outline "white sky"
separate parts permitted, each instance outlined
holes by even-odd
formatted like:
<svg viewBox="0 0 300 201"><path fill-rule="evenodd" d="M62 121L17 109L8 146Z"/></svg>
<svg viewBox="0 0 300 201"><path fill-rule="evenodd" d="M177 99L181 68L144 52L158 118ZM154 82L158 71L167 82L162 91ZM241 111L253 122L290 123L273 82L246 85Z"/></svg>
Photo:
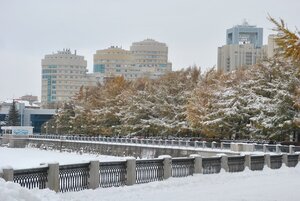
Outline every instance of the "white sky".
<svg viewBox="0 0 300 201"><path fill-rule="evenodd" d="M292 30L299 26L300 0L251 0L247 1L237 0L207 0L101 0L0 0L0 100L15 98L28 94L41 96L41 60L44 55L66 48L76 49L78 54L83 56L87 59L89 72L92 72L93 63L92 58L97 49L103 49L115 44L128 50L132 42L140 41L148 37L167 44L169 48L169 59L173 64L173 69L176 70L196 64L204 69L214 66L217 62L217 47L225 44L225 35L226 29L240 23L246 18L250 24L264 28L264 43L273 26L266 18L268 13L277 19L282 18L288 23L288 27Z"/></svg>

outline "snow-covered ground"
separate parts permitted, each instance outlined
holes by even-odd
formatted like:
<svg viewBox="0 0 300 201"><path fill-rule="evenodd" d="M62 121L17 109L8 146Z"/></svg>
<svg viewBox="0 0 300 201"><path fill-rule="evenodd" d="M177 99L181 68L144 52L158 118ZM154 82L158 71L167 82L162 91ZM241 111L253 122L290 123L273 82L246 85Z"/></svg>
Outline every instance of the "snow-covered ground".
<svg viewBox="0 0 300 201"><path fill-rule="evenodd" d="M42 150L34 148L10 148L0 147L0 169L4 166L10 166L15 169L19 169L35 167L39 167L39 165L45 163L57 162L60 164L69 164L76 163L87 162L91 160L110 161L121 160L123 157L119 157L100 155L84 154L74 153L60 152L55 150L51 151Z"/></svg>
<svg viewBox="0 0 300 201"><path fill-rule="evenodd" d="M265 171L254 171L246 170L240 173L227 173L223 172L219 174L211 175L197 175L184 178L173 178L163 181L137 185L113 188L99 188L95 190L86 190L78 192L64 193L55 193L47 189L41 190L36 189L30 190L20 187L17 183L5 182L0 178L0 201L83 201L81 200L95 201L101 200L106 201L116 201L120 200L125 201L190 201L276 201L299 201L300 173L300 166L293 168L284 167L278 170L272 170L265 167Z"/></svg>
<svg viewBox="0 0 300 201"><path fill-rule="evenodd" d="M272 170L266 167L261 171L254 171L246 170L240 173L227 173L223 171L219 174L209 175L196 175L185 178L171 178L164 181L114 188L99 188L95 190L86 190L78 192L64 193L55 193L47 189L42 190L34 189L31 190L20 187L17 183L7 182L0 178L0 201L79 201L83 200L96 201L100 200L107 201L136 201L140 200L147 201L158 201L162 200L183 201L247 201L296 201L300 200L298 191L300 186L300 164L295 168L288 168L284 166L278 170ZM85 162L91 160L97 159L103 161L120 160L120 158L109 156L99 156L86 154L82 154L40 150L31 148L22 149L0 148L0 166L11 166L14 168L26 168L39 166L40 163L46 163L55 161L61 164Z"/></svg>

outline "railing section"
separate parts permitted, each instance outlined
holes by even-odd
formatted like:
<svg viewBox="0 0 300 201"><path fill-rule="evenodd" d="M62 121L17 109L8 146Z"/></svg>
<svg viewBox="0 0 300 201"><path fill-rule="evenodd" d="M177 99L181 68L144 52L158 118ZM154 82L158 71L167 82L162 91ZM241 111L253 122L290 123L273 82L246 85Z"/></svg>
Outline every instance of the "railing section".
<svg viewBox="0 0 300 201"><path fill-rule="evenodd" d="M19 184L23 187L30 188L28 189L37 188L42 189L46 188L47 179L47 175L48 167L44 167L42 168L25 169L21 170L14 170L14 175L13 180L14 182Z"/></svg>
<svg viewBox="0 0 300 201"><path fill-rule="evenodd" d="M240 172L244 171L245 167L245 156L231 156L233 157L228 157L228 164L229 172Z"/></svg>
<svg viewBox="0 0 300 201"><path fill-rule="evenodd" d="M136 182L137 184L142 183L146 183L154 181L158 181L163 180L164 174L163 163L163 159L152 159L150 160L137 160L136 163Z"/></svg>
<svg viewBox="0 0 300 201"><path fill-rule="evenodd" d="M271 155L270 158L270 163L271 167L269 168L274 169L279 169L282 165L282 155Z"/></svg>
<svg viewBox="0 0 300 201"><path fill-rule="evenodd" d="M212 157L208 158L202 158L202 162L203 174L212 174L219 173L221 169L221 157Z"/></svg>
<svg viewBox="0 0 300 201"><path fill-rule="evenodd" d="M283 153L289 153L289 146L287 146L283 145L285 146L280 146L280 151Z"/></svg>
<svg viewBox="0 0 300 201"><path fill-rule="evenodd" d="M261 144L255 144L254 146L254 150L257 151L263 152L263 145Z"/></svg>
<svg viewBox="0 0 300 201"><path fill-rule="evenodd" d="M173 158L172 161L172 177L184 177L188 176L193 175L194 169L194 158Z"/></svg>
<svg viewBox="0 0 300 201"><path fill-rule="evenodd" d="M266 145L266 148L268 152L276 152L276 145Z"/></svg>
<svg viewBox="0 0 300 201"><path fill-rule="evenodd" d="M254 155L256 156L251 156L251 160L250 169L253 171L259 170L263 170L265 162L265 159L264 155Z"/></svg>
<svg viewBox="0 0 300 201"><path fill-rule="evenodd" d="M225 143L224 141L223 145L223 149L230 149L231 145L231 143Z"/></svg>
<svg viewBox="0 0 300 201"><path fill-rule="evenodd" d="M80 190L87 189L88 188L89 168L89 163L82 163L84 164L68 165L63 165L59 167L60 192L74 191L78 191Z"/></svg>
<svg viewBox="0 0 300 201"><path fill-rule="evenodd" d="M298 163L299 158L299 154L290 154L288 155L287 156L287 166L290 167L296 167L296 166Z"/></svg>
<svg viewBox="0 0 300 201"><path fill-rule="evenodd" d="M126 166L126 161L117 161L113 162L101 162L100 165L100 187L109 187L116 186L114 187L121 186L122 186L126 184L126 170L127 164Z"/></svg>

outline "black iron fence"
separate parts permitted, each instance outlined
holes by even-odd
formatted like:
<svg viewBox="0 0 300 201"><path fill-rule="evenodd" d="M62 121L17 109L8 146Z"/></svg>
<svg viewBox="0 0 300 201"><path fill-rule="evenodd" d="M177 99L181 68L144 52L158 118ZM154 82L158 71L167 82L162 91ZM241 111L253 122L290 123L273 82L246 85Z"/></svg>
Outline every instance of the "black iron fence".
<svg viewBox="0 0 300 201"><path fill-rule="evenodd" d="M272 169L279 169L284 162L288 167L294 167L298 164L299 158L299 154L270 155L237 156L223 156L203 158L199 156L195 156L183 158L162 158L142 160L128 159L126 161L104 162L95 161L87 163L64 165L60 165L56 164L57 168L54 172L50 163L49 167L44 167L18 170L8 169L3 169L3 177L8 181L13 181L27 188L37 188L41 189L48 188L61 192L78 191L89 188L120 186L144 183L163 180L169 177L186 177L197 173L208 174L215 174L220 172L221 168L228 172L239 172L243 171L247 165L250 170L263 170L265 164ZM53 174L57 172L58 187L53 187ZM95 182L94 187L91 187L91 181L94 177ZM95 163L97 168L93 169L91 165ZM132 183L128 182L131 178Z"/></svg>

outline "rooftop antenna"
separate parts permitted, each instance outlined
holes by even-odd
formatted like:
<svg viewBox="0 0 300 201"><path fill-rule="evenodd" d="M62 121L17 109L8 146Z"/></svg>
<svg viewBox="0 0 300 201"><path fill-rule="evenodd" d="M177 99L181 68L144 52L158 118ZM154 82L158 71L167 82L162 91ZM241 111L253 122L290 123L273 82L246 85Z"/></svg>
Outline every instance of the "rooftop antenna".
<svg viewBox="0 0 300 201"><path fill-rule="evenodd" d="M249 24L246 19L245 17L243 20L243 21L242 25L247 26L249 26Z"/></svg>

